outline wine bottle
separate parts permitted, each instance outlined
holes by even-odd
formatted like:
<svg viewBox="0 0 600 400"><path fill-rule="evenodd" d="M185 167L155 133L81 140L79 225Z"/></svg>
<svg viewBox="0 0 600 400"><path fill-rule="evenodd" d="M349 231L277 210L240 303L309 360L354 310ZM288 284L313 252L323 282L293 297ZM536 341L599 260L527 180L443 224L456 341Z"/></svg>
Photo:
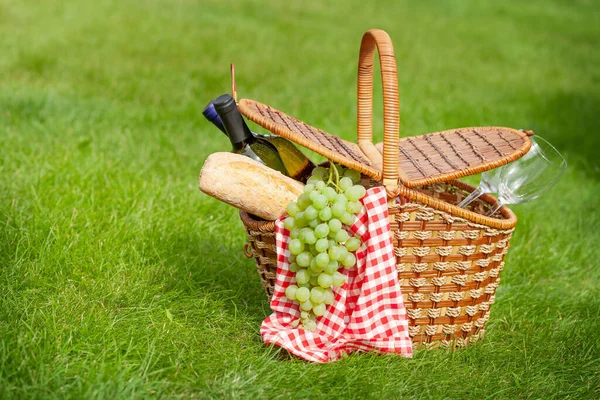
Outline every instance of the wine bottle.
<svg viewBox="0 0 600 400"><path fill-rule="evenodd" d="M282 137L275 135L260 134L251 132L254 137L266 140L274 146L277 150L286 169L291 177L297 180L304 181L306 180L315 166L292 142ZM212 100L204 109L202 113L206 118L225 134L227 133L220 119L218 114L215 110Z"/></svg>
<svg viewBox="0 0 600 400"><path fill-rule="evenodd" d="M278 171L287 176L289 175L275 146L264 139L255 137L250 130L238 110L235 101L232 96L228 94L224 94L215 99L213 103L216 111L220 119L231 142L233 153L241 154L264 164L273 169Z"/></svg>

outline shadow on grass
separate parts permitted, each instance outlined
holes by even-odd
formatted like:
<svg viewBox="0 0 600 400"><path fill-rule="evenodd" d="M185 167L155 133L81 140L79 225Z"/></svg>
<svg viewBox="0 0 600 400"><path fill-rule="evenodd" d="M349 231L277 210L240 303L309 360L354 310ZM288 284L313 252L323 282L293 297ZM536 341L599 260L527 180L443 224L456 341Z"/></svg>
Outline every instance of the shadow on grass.
<svg viewBox="0 0 600 400"><path fill-rule="evenodd" d="M175 224L161 228L177 234L166 241L150 232L143 240L149 243L148 248L152 250L148 261L152 264L163 264L167 267L155 279L163 279L166 283L165 290L174 289L183 290L187 295L197 296L202 294L213 295L229 301L224 302L231 311L239 312L244 309L250 319L262 320L268 309L268 302L253 260L245 257L242 250L245 239L243 227L239 220L228 222L226 226L219 227L226 222L224 220L214 221L216 233L182 229L181 225ZM224 237L218 234L219 231L223 232Z"/></svg>

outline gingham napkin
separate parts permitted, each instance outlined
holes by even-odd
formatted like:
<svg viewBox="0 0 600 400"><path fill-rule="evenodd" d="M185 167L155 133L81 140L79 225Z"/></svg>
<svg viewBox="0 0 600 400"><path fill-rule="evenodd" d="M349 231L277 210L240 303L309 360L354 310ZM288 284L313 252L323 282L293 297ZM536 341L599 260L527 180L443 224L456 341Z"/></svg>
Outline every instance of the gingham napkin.
<svg viewBox="0 0 600 400"><path fill-rule="evenodd" d="M326 313L317 319L317 327L314 332L292 327L292 322L300 317L299 305L285 297L286 287L295 282L294 273L289 270L288 252L289 232L283 225L283 218L276 221L277 275L271 305L273 313L263 321L260 331L265 343L278 345L306 360L322 363L336 360L346 353L358 350L400 354L406 357L412 357L412 343L408 333L408 324L398 279L389 224L386 193L384 187L376 187L368 190L362 201L365 210L360 213L350 231L362 237L363 245L356 251L357 266L351 269L340 269L347 277L346 282L341 288L334 288L335 304L328 305Z"/></svg>

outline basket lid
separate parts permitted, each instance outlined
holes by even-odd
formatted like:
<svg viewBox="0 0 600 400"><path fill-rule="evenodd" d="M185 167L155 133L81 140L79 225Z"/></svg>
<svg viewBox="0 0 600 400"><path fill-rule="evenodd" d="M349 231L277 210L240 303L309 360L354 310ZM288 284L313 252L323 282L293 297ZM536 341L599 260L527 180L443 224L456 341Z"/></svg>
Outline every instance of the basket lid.
<svg viewBox="0 0 600 400"><path fill-rule="evenodd" d="M475 174L504 165L521 157L529 150L531 142L526 133L506 127L475 127L449 130L417 136L401 138L399 142L398 162L399 170L403 172L399 177L401 183L409 188L444 181ZM383 179L381 161L365 154L358 145L323 131L267 105L252 100L241 99L238 105L240 112L252 121L272 132L288 139L333 161L358 171L378 181ZM374 146L383 155L383 142Z"/></svg>

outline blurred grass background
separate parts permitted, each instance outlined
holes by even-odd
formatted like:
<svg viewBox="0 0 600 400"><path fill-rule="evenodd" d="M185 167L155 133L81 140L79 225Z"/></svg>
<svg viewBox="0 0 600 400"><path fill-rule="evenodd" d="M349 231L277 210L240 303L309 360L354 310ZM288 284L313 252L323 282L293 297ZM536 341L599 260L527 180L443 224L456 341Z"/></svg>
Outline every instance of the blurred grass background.
<svg viewBox="0 0 600 400"><path fill-rule="evenodd" d="M35 1L0 0L0 369L0 398L308 398L330 396L342 398L598 398L600 394L599 164L596 152L600 144L600 7L595 1L393 1L367 2L163 0ZM246 238L236 210L198 192L197 178L204 159L212 152L229 150L227 139L201 117L201 108L211 99L230 89L228 65L235 61L239 96L260 100L334 134L354 141L357 55L362 32L375 27L387 30L395 44L401 94L401 135L415 135L457 127L495 125L532 129L561 149L571 167L554 191L533 203L512 207L520 218L483 342L462 351L417 352L413 360L357 353L330 365L314 365L286 357L263 345L257 329L270 310L254 266L240 251ZM375 126L381 141L381 90L377 88Z"/></svg>

